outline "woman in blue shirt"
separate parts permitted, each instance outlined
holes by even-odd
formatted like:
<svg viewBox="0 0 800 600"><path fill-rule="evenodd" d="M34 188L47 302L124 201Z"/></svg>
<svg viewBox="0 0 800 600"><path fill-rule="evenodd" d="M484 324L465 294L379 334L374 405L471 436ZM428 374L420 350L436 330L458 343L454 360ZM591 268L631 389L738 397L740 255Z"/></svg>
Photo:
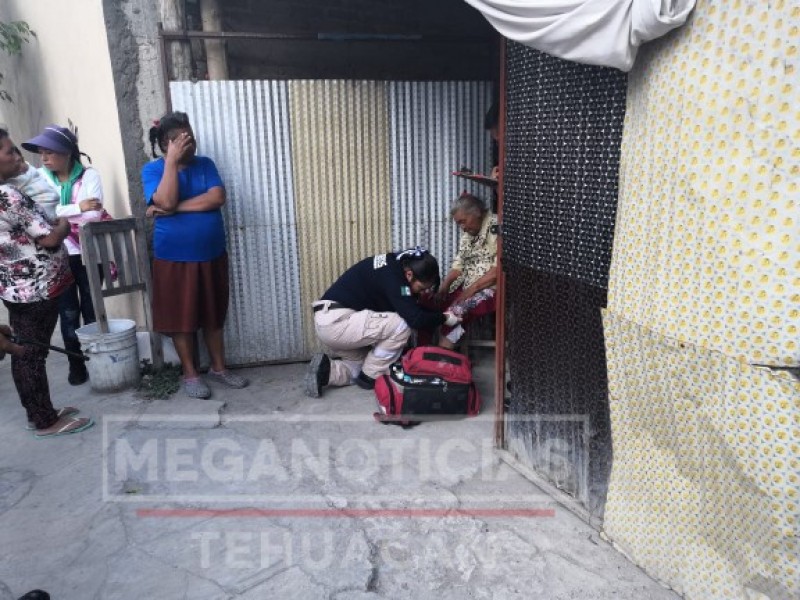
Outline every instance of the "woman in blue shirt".
<svg viewBox="0 0 800 600"><path fill-rule="evenodd" d="M228 306L229 282L225 234L221 208L226 200L225 188L214 163L210 158L196 155L196 144L188 117L184 112L174 112L163 117L151 131L151 141L159 146L164 156L145 165L142 171L143 188L148 207L147 216L154 216L153 309L154 329L172 338L182 366L184 391L192 398L209 398L212 392L200 377L194 362L195 333L201 328L211 361L208 379L236 388L245 387L249 381L225 369L223 328Z"/></svg>

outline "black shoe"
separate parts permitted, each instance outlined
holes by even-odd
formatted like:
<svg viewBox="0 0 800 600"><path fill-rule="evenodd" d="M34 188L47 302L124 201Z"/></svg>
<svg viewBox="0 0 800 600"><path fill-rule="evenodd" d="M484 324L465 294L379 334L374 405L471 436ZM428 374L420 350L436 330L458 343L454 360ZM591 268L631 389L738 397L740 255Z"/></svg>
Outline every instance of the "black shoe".
<svg viewBox="0 0 800 600"><path fill-rule="evenodd" d="M305 392L308 397L319 398L322 394L322 388L329 383L330 373L330 359L325 353L317 353L312 358L309 364L308 370L305 376L304 381Z"/></svg>
<svg viewBox="0 0 800 600"><path fill-rule="evenodd" d="M81 365L80 367L71 367L69 372L68 379L69 384L75 386L80 385L84 383L88 380L88 372L85 366Z"/></svg>
<svg viewBox="0 0 800 600"><path fill-rule="evenodd" d="M362 370L353 382L360 388L366 390L373 390L375 385L375 379L365 375Z"/></svg>

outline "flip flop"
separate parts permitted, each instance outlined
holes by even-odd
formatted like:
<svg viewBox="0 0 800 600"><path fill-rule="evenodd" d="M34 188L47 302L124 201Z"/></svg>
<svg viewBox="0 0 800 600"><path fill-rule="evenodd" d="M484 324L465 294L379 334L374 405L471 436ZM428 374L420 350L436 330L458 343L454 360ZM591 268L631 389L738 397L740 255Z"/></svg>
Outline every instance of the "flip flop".
<svg viewBox="0 0 800 600"><path fill-rule="evenodd" d="M59 418L67 416L72 416L77 414L81 411L77 408L68 406L62 408L57 411L57 417ZM35 431L36 429L35 425L32 421L28 421L26 428L26 430L31 431Z"/></svg>
<svg viewBox="0 0 800 600"><path fill-rule="evenodd" d="M94 421L90 418L69 418L69 421L59 429L50 433L42 434L35 433L34 438L41 439L72 434L86 430L94 425Z"/></svg>

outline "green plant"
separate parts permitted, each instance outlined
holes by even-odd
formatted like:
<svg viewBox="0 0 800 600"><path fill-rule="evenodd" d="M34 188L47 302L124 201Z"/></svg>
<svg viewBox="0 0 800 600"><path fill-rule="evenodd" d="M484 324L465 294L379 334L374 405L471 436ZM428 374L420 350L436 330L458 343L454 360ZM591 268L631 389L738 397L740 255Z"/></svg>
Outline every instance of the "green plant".
<svg viewBox="0 0 800 600"><path fill-rule="evenodd" d="M21 53L23 44L30 42L31 38L37 37L35 33L25 21L18 21L4 22L0 21L0 49L10 55L17 55ZM0 100L5 100L13 103L12 97L6 90L0 88ZM0 72L0 86L2 84L4 77Z"/></svg>
<svg viewBox="0 0 800 600"><path fill-rule="evenodd" d="M180 389L180 380L182 372L180 365L166 364L160 369L156 369L149 360L141 360L141 379L138 390L141 396L148 399L166 399Z"/></svg>

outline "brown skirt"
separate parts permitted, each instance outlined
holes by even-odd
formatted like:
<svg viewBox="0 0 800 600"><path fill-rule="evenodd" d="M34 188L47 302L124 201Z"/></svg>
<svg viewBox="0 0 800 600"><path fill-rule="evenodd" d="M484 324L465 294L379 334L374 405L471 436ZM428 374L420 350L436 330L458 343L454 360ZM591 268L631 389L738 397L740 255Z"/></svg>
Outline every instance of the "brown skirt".
<svg viewBox="0 0 800 600"><path fill-rule="evenodd" d="M222 328L227 314L229 293L228 258L226 253L218 258L204 262L176 262L158 259L153 260L153 299L152 304L154 329L161 333L192 333L200 329L214 330Z"/></svg>

